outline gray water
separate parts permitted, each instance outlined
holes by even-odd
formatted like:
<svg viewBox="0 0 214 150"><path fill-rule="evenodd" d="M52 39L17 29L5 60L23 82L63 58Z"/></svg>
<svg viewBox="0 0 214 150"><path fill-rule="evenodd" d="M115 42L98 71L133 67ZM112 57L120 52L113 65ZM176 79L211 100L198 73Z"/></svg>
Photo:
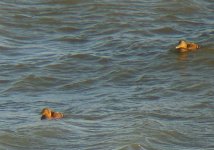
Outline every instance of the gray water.
<svg viewBox="0 0 214 150"><path fill-rule="evenodd" d="M1 0L0 5L0 118L0 150L36 150L40 149L61 150L71 149L76 150L214 150L214 144L214 19L214 4L212 0L108 0ZM202 46L198 51L182 54L176 53L175 48L180 38L197 43ZM64 113L65 119L46 121L40 120L40 112L45 106Z"/></svg>

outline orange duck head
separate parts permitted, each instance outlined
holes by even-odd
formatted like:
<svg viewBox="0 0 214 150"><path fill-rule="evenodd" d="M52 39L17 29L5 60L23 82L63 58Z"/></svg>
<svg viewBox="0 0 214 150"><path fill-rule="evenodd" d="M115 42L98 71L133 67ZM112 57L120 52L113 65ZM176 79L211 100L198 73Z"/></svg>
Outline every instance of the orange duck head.
<svg viewBox="0 0 214 150"><path fill-rule="evenodd" d="M44 108L41 112L41 116L42 114L41 119L41 120L46 119L50 120L51 119L59 119L63 118L63 114L59 112L54 112L52 109L48 108Z"/></svg>
<svg viewBox="0 0 214 150"><path fill-rule="evenodd" d="M195 50L199 48L199 45L194 43L189 42L182 40L180 40L179 43L178 47L177 45L176 48L179 52L184 52L191 51Z"/></svg>

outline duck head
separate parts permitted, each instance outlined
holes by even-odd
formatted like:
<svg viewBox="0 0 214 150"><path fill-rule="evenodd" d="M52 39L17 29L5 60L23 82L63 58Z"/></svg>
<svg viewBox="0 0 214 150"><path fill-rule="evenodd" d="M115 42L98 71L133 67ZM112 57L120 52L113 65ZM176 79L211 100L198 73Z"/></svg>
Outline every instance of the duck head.
<svg viewBox="0 0 214 150"><path fill-rule="evenodd" d="M41 120L46 119L51 119L52 117L52 113L53 111L49 108L44 108L41 112L41 116L42 114L41 119Z"/></svg>
<svg viewBox="0 0 214 150"><path fill-rule="evenodd" d="M41 120L46 119L50 120L53 119L60 119L64 117L62 113L58 112L54 112L52 109L48 108L44 108L41 112L41 116L42 114L41 119Z"/></svg>
<svg viewBox="0 0 214 150"><path fill-rule="evenodd" d="M187 49L187 42L183 40L180 40L179 43L180 44L176 46L176 49Z"/></svg>

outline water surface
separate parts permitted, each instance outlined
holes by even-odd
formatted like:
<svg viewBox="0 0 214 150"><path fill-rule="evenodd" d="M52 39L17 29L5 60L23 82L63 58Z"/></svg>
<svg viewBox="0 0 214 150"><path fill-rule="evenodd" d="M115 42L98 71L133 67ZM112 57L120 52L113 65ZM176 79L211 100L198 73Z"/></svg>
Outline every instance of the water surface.
<svg viewBox="0 0 214 150"><path fill-rule="evenodd" d="M1 0L0 5L0 110L0 149L16 150L29 149L40 149L105 150L209 150L214 149L214 82L213 78L214 70L214 32L213 28L214 22L213 2L209 0L202 1L198 0L120 0L116 1L110 0L91 1L75 0L15 0ZM199 51L186 54L179 54L173 49L181 38L201 44ZM61 120L41 121L39 112L45 107L50 107L65 114L65 118Z"/></svg>

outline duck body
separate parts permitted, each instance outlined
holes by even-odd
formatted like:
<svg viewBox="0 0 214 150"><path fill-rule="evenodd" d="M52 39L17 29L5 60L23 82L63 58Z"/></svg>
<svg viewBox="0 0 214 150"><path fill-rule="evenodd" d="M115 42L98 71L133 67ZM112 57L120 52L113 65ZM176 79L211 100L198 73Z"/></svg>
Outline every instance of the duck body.
<svg viewBox="0 0 214 150"><path fill-rule="evenodd" d="M63 118L64 115L62 113L58 112L54 112L52 109L48 108L44 108L41 112L41 116L42 114L41 119L41 120L48 119L48 120L55 119L59 119Z"/></svg>
<svg viewBox="0 0 214 150"><path fill-rule="evenodd" d="M182 40L180 40L179 43L180 44L176 46L176 49L180 52L194 51L195 50L201 47L199 45L195 43L189 42Z"/></svg>

